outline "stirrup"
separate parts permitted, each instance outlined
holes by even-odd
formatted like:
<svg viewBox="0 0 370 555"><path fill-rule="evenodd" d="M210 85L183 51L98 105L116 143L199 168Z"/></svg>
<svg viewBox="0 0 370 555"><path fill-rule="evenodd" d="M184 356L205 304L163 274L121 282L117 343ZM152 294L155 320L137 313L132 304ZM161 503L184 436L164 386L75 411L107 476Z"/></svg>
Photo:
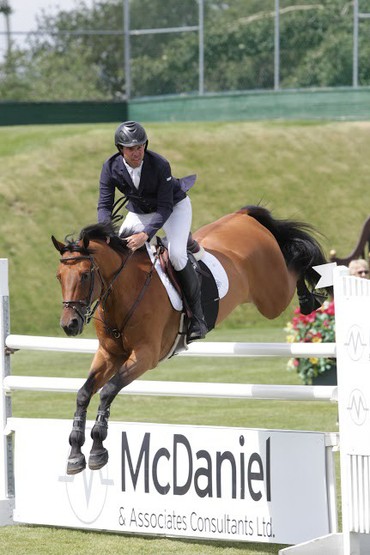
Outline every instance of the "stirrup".
<svg viewBox="0 0 370 555"><path fill-rule="evenodd" d="M201 319L193 315L189 323L187 334L187 341L189 342L200 339L203 339L206 335L208 331L208 328L204 319Z"/></svg>

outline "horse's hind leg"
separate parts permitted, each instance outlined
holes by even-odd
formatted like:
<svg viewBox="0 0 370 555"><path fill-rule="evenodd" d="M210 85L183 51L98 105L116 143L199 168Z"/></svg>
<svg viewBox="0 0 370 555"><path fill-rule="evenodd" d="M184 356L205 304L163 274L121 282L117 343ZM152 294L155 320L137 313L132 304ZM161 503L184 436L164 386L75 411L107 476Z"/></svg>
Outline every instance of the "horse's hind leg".
<svg viewBox="0 0 370 555"><path fill-rule="evenodd" d="M316 292L310 292L305 282L304 278L299 278L297 282L297 291L299 303L300 310L302 314L307 315L321 307L322 304L327 297Z"/></svg>
<svg viewBox="0 0 370 555"><path fill-rule="evenodd" d="M90 376L85 383L77 393L77 407L74 417L72 430L69 437L69 441L71 449L67 464L67 474L71 475L76 474L84 470L86 466L86 461L81 449L85 441L85 436L86 414L88 406L94 391L93 388L93 378Z"/></svg>

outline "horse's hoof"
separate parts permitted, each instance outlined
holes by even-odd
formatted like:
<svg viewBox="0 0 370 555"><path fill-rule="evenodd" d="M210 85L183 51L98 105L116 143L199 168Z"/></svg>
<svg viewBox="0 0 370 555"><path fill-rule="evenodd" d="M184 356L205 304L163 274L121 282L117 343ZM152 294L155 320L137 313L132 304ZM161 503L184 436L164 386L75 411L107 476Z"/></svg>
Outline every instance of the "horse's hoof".
<svg viewBox="0 0 370 555"><path fill-rule="evenodd" d="M82 471L86 468L86 462L85 457L82 453L81 455L77 457L73 457L68 459L67 468L67 475L73 475L78 473Z"/></svg>
<svg viewBox="0 0 370 555"><path fill-rule="evenodd" d="M108 463L108 452L104 447L103 449L97 452L91 452L89 457L89 461L88 465L91 470L97 470L101 468Z"/></svg>

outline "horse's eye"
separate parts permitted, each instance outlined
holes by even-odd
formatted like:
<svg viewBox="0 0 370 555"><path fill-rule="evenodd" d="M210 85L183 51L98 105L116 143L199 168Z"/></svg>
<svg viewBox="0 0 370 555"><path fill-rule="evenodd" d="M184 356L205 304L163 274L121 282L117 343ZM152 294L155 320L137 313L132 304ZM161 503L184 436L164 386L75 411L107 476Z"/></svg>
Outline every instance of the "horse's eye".
<svg viewBox="0 0 370 555"><path fill-rule="evenodd" d="M88 280L90 275L90 273L88 272L86 273L82 273L81 276L81 282L84 282Z"/></svg>

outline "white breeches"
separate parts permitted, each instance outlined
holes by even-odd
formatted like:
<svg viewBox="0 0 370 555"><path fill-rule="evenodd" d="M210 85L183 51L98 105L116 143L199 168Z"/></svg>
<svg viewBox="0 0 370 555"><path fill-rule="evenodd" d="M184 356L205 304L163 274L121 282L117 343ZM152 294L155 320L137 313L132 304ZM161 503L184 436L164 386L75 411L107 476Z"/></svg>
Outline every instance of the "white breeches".
<svg viewBox="0 0 370 555"><path fill-rule="evenodd" d="M187 265L187 244L192 222L192 208L190 198L187 197L175 205L173 211L163 226L164 231L168 241L169 257L175 270L180 271ZM153 214L139 214L132 212L128 212L119 230L119 234L126 230L131 230L135 233L143 231L145 226L150 222Z"/></svg>

